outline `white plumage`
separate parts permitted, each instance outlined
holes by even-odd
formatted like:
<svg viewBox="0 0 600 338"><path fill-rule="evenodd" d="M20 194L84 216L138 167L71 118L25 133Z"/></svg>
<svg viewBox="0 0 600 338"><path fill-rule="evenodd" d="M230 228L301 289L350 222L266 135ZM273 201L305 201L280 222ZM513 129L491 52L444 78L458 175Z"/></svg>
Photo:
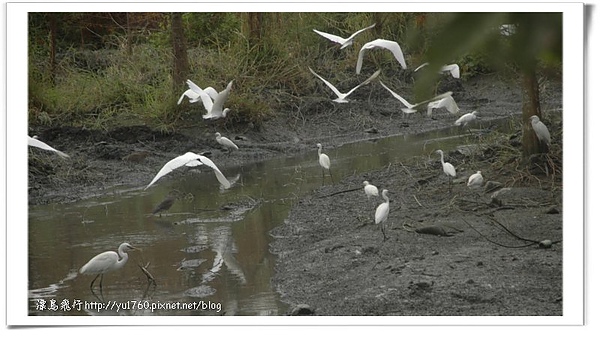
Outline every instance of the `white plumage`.
<svg viewBox="0 0 600 338"><path fill-rule="evenodd" d="M68 158L70 156L65 153L54 148L43 142L38 140L35 138L28 136L28 146L31 146L46 150L55 152L55 153L64 158Z"/></svg>
<svg viewBox="0 0 600 338"><path fill-rule="evenodd" d="M476 173L470 176L467 183L467 187L472 188L474 188L481 187L483 183L483 178L481 174L481 171L477 171Z"/></svg>
<svg viewBox="0 0 600 338"><path fill-rule="evenodd" d="M451 179L456 176L456 172L454 167L451 163L445 162L444 161L444 155L442 150L436 150L436 153L440 154L441 158L441 162L443 167L443 170L444 174L448 176L449 181L449 187L451 187Z"/></svg>
<svg viewBox="0 0 600 338"><path fill-rule="evenodd" d="M214 163L214 162L207 157L190 152L188 152L171 160L165 164L153 179L144 190L148 189L152 185L159 179L164 176L168 174L174 170L183 166L193 167L203 165L205 165L212 169L213 169L215 175L218 180L226 189L230 187L230 183Z"/></svg>
<svg viewBox="0 0 600 338"><path fill-rule="evenodd" d="M407 108L400 108L403 112L408 114L417 112L417 109L426 104L437 101L442 100L445 98L451 97L452 93L451 91L436 96L430 99L414 104L409 103L409 102L398 94L393 91L389 88L380 80L380 84L398 100Z"/></svg>
<svg viewBox="0 0 600 338"><path fill-rule="evenodd" d="M315 29L313 29L314 32L328 39L333 42L337 43L341 45L340 49L343 49L353 44L353 41L356 36L366 30L373 28L376 24L371 25L371 26L361 29L354 33L349 37L348 38L344 38L331 34L319 31Z"/></svg>
<svg viewBox="0 0 600 338"><path fill-rule="evenodd" d="M550 145L551 141L551 137L549 131L543 122L542 123L537 115L534 115L530 117L532 127L539 141L543 142L548 146Z"/></svg>
<svg viewBox="0 0 600 338"><path fill-rule="evenodd" d="M229 82L226 88L222 91L218 93L211 87L206 88L208 89L203 90L191 81L189 79L187 83L194 92L198 93L200 101L201 99L208 114L203 115L203 119L213 119L224 118L230 110L229 108L223 108L224 104L228 97L232 88L233 80Z"/></svg>
<svg viewBox="0 0 600 338"><path fill-rule="evenodd" d="M398 43L393 41L381 39L377 39L363 45L359 53L356 68L356 74L359 74L362 67L362 65L364 54L367 50L376 49L387 49L392 52L397 61L399 62L403 69L407 68L405 60L401 49Z"/></svg>
<svg viewBox="0 0 600 338"><path fill-rule="evenodd" d="M127 250L134 250L136 248L127 243L122 243L118 249L118 253L113 251L108 251L101 253L91 259L78 271L82 274L94 274L98 275L91 281L90 288L91 290L95 281L99 276L101 277L100 284L100 288L102 291L102 280L105 273L116 270L124 266L128 259Z"/></svg>
<svg viewBox="0 0 600 338"><path fill-rule="evenodd" d="M322 81L336 94L337 98L332 100L332 101L340 103L347 103L348 101L346 98L354 91L359 88L369 83L377 77L378 77L381 71L382 70L378 70L367 79L349 91L345 93L341 93L338 89L329 82L315 72L309 67L309 70Z"/></svg>
<svg viewBox="0 0 600 338"><path fill-rule="evenodd" d="M227 138L222 136L221 135L219 132L216 132L215 134L217 142L222 145L228 149L234 149L238 150L239 148L234 142Z"/></svg>
<svg viewBox="0 0 600 338"><path fill-rule="evenodd" d="M364 191L368 198L370 199L371 196L379 196L379 192L377 187L371 184L367 181L363 181L364 189Z"/></svg>
<svg viewBox="0 0 600 338"><path fill-rule="evenodd" d="M432 116L432 111L433 109L437 109L444 108L453 115L459 112L459 108L451 95L435 101L433 101L428 103L427 108L427 116L430 117Z"/></svg>
<svg viewBox="0 0 600 338"><path fill-rule="evenodd" d="M460 67L456 64L451 64L449 65L445 65L440 68L439 73L441 74L445 72L449 72L454 78L460 78ZM426 62L425 62L414 70L414 72L416 72L430 63Z"/></svg>
<svg viewBox="0 0 600 338"><path fill-rule="evenodd" d="M458 126L462 126L464 127L468 125L471 122L477 119L476 113L477 114L479 113L476 111L472 111L474 112L464 114L458 119L454 122L454 125Z"/></svg>
<svg viewBox="0 0 600 338"><path fill-rule="evenodd" d="M179 105L183 101L184 97L188 97L190 103L194 103L201 100L201 94L204 93L208 94L214 101L218 94L214 88L209 87L202 89L189 79L185 82L188 84L189 89L184 92L179 99L177 103Z"/></svg>
<svg viewBox="0 0 600 338"><path fill-rule="evenodd" d="M387 195L388 193L388 189L384 189L381 194L381 195L385 201L385 202L381 203L376 209L375 216L375 224L380 224L381 222L381 230L384 236L384 241L386 240L386 236L385 231L386 228L385 223L388 217L389 213L389 199Z"/></svg>

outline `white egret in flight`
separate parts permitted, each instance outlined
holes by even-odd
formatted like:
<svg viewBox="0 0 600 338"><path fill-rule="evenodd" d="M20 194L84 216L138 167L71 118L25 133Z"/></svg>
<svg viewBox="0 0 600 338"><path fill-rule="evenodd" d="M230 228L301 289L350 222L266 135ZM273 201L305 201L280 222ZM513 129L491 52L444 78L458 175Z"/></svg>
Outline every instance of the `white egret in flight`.
<svg viewBox="0 0 600 338"><path fill-rule="evenodd" d="M444 65L440 68L439 73L441 74L443 73L448 72L455 78L460 78L460 67L456 64L451 64L449 65ZM430 63L426 62L415 69L414 72L416 72Z"/></svg>
<svg viewBox="0 0 600 338"><path fill-rule="evenodd" d="M438 100L430 102L427 105L427 116L431 118L433 109L439 109L444 108L453 115L459 112L460 110L456 103L451 95Z"/></svg>
<svg viewBox="0 0 600 338"><path fill-rule="evenodd" d="M406 107L401 109L403 112L408 114L416 112L418 108L433 101L437 101L443 99L447 97L451 97L452 93L451 91L436 96L430 99L420 102L416 104L412 104L393 91L389 88L380 80L380 84L394 96L398 100Z"/></svg>
<svg viewBox="0 0 600 338"><path fill-rule="evenodd" d="M550 145L551 141L551 137L549 131L543 122L542 123L537 115L534 115L530 117L532 127L539 141L543 142L548 146Z"/></svg>
<svg viewBox="0 0 600 338"><path fill-rule="evenodd" d="M362 67L362 64L365 51L372 49L387 49L392 52L397 61L399 62L403 69L407 68L405 60L401 49L398 43L393 41L381 39L377 39L363 45L359 53L356 68L356 74L360 74L360 71Z"/></svg>
<svg viewBox="0 0 600 338"><path fill-rule="evenodd" d="M168 174L174 170L183 166L193 167L202 165L206 165L213 170L216 177L221 184L227 189L231 186L230 182L226 178L212 160L204 156L196 154L191 152L188 152L171 160L165 164L153 179L144 190L148 189L152 185L159 179L164 176Z"/></svg>
<svg viewBox="0 0 600 338"><path fill-rule="evenodd" d="M37 140L37 139L30 136L28 136L28 146L31 146L39 148L57 153L60 157L66 158L70 157L70 156L63 152L56 149L41 141Z"/></svg>
<svg viewBox="0 0 600 338"><path fill-rule="evenodd" d="M92 275L96 273L96 277L92 281L90 285L90 289L93 293L93 285L97 278L100 277L100 290L102 293L102 283L104 274L118 269L124 266L128 259L127 250L135 250L136 248L127 243L122 243L118 249L118 253L113 251L108 251L98 254L85 264L79 271L82 274L88 274Z"/></svg>
<svg viewBox="0 0 600 338"><path fill-rule="evenodd" d="M377 77L378 77L381 71L382 70L378 70L369 77L369 78L347 92L346 93L342 93L334 86L329 82L315 72L309 67L310 72L321 80L336 94L337 98L332 100L332 101L340 103L347 103L348 101L346 98L354 91L359 88L369 83Z"/></svg>
<svg viewBox="0 0 600 338"><path fill-rule="evenodd" d="M233 80L229 82L226 88L222 91L218 93L211 87L206 88L208 89L203 90L192 82L193 81L188 80L187 82L191 89L198 94L204 105L207 114L203 115L203 119L213 119L224 118L230 110L229 108L223 108L224 104L228 97L232 88Z"/></svg>
<svg viewBox="0 0 600 338"><path fill-rule="evenodd" d="M200 96L202 92L206 93L214 100L218 94L214 88L209 87L202 89L189 79L185 82L188 84L189 89L184 92L181 96L177 103L179 105L183 101L184 97L188 97L190 103L194 103L201 100Z"/></svg>
<svg viewBox="0 0 600 338"><path fill-rule="evenodd" d="M333 42L337 43L341 45L340 49L343 49L353 44L353 41L356 36L366 30L373 28L376 24L371 25L371 26L361 29L354 33L349 37L348 38L344 38L331 34L319 31L315 29L313 29L314 32L328 39Z"/></svg>

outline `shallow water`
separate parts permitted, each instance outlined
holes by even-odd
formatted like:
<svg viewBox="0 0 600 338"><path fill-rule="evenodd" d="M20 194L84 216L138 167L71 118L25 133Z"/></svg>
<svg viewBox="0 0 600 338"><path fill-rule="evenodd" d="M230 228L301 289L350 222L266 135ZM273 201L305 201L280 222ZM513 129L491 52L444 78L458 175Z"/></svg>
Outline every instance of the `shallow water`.
<svg viewBox="0 0 600 338"><path fill-rule="evenodd" d="M183 168L161 179L145 192L142 187L120 187L107 192L104 197L85 200L70 204L29 206L29 315L283 315L287 310L286 305L279 302L278 292L270 285L276 257L269 252L270 230L282 224L295 200L324 183L315 148L313 152L293 157L277 158L233 168L221 168L226 177L235 182L229 190L222 190L211 171ZM324 142L324 152L331 157L333 178L336 182L344 177L380 168L416 155L428 154L436 159L435 149L449 150L467 142L468 133L455 127L419 135L397 136L348 144L332 149ZM105 275L101 295L96 281L93 294L89 284L95 276L77 274L79 268L98 253L109 250L116 251L121 242L128 242L142 250L129 252L129 260L123 268ZM172 189L177 189L187 195L161 217L150 215L151 211ZM150 284L138 265L145 265L156 281L156 286ZM331 177L325 176L324 184L331 184ZM99 310L99 304L110 308ZM363 182L356 182L357 189Z"/></svg>

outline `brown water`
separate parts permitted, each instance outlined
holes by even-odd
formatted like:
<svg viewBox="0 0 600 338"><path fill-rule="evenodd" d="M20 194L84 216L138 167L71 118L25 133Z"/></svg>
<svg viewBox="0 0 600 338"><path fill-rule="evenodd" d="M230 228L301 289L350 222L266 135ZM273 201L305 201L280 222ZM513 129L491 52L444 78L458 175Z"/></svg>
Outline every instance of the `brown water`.
<svg viewBox="0 0 600 338"><path fill-rule="evenodd" d="M107 192L104 197L86 200L71 204L30 206L29 211L29 315L284 315L287 309L270 283L276 257L269 253L270 229L283 224L293 201L322 184L322 173L317 160L317 147L313 151L296 157L278 158L234 168L222 168L226 177L237 180L229 190L222 190L211 171L181 169L161 179L147 191L140 187L122 187ZM435 149L448 150L466 142L465 133L456 127L419 135L393 137L349 144L330 150L324 141L324 152L330 155L334 180L386 166L413 156L432 153ZM89 287L94 276L78 274L78 270L91 258L102 251L113 250L126 241L142 250L129 252L129 260L123 268L104 275L102 296L96 281L94 294ZM173 188L188 195L160 217L151 215L151 211ZM138 265L146 265L158 285L150 285ZM111 309L98 310L99 303ZM192 309L184 308L184 304L196 307ZM328 176L324 184L332 184Z"/></svg>

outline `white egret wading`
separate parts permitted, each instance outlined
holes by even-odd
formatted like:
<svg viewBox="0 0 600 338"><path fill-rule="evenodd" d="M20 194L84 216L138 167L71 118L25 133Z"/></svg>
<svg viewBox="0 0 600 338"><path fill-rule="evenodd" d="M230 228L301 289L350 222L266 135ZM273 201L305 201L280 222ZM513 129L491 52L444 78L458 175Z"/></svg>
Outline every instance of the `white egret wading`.
<svg viewBox="0 0 600 338"><path fill-rule="evenodd" d="M214 133L216 137L216 141L227 149L229 153L232 149L239 150L239 148L234 142L227 138L222 136L221 135L219 132Z"/></svg>
<svg viewBox="0 0 600 338"><path fill-rule="evenodd" d="M315 72L309 67L309 70L322 81L336 94L337 98L332 100L333 101L339 103L347 103L348 101L346 98L353 92L357 89L369 83L380 75L381 69L372 74L369 78L347 92L346 93L342 93L334 86L329 82Z"/></svg>
<svg viewBox="0 0 600 338"><path fill-rule="evenodd" d="M459 126L465 127L471 122L476 120L477 118L476 114L478 114L478 112L476 111L472 111L474 112L464 114L458 119L454 122L454 125Z"/></svg>
<svg viewBox="0 0 600 338"><path fill-rule="evenodd" d="M389 190L384 189L381 194L385 202L381 203L376 209L375 216L375 225L382 223L380 228L384 236L383 240L385 241L387 238L385 231L387 227L385 223L387 220L389 213L389 199L387 195Z"/></svg>
<svg viewBox="0 0 600 338"><path fill-rule="evenodd" d="M322 146L319 142L317 145L318 149L318 155L319 165L320 165L322 169L323 179L323 183L324 185L325 175L325 170L326 168L329 172L330 177L333 184L333 178L330 167L330 160L329 156L322 152Z"/></svg>
<svg viewBox="0 0 600 338"><path fill-rule="evenodd" d="M549 131L543 122L542 123L537 115L534 115L530 117L532 127L539 141L545 143L549 148L551 141L551 137Z"/></svg>
<svg viewBox="0 0 600 338"><path fill-rule="evenodd" d="M356 36L366 30L373 28L377 24L373 24L373 25L367 27L359 30L351 35L351 36L347 38L343 38L335 35L319 31L315 29L313 29L314 32L328 39L333 42L337 43L341 45L340 49L343 49L353 44L353 41Z"/></svg>
<svg viewBox="0 0 600 338"><path fill-rule="evenodd" d="M193 167L202 165L206 165L213 170L216 177L223 187L227 189L231 186L230 182L226 178L212 160L204 156L196 154L191 152L188 152L183 155L177 157L171 160L164 165L154 178L148 185L144 190L148 189L152 185L159 179L164 176L176 169L184 166Z"/></svg>
<svg viewBox="0 0 600 338"><path fill-rule="evenodd" d="M32 146L35 147L49 151L55 152L55 153L64 158L68 158L70 156L65 153L54 148L43 142L38 140L35 138L28 136L28 146Z"/></svg>
<svg viewBox="0 0 600 338"><path fill-rule="evenodd" d="M445 162L444 161L444 155L442 150L436 150L436 153L440 154L441 157L441 161L443 169L444 174L448 176L449 190L450 192L451 188L451 183L452 177L456 177L456 172L454 167L451 163Z"/></svg>
<svg viewBox="0 0 600 338"><path fill-rule="evenodd" d="M92 281L90 285L90 289L93 293L93 285L97 278L100 277L100 292L102 293L103 274L116 270L124 266L128 259L127 250L135 250L136 248L127 243L122 243L118 249L118 253L113 251L108 251L98 254L89 261L79 270L80 274L86 274L91 275L96 274L96 277Z"/></svg>
<svg viewBox="0 0 600 338"><path fill-rule="evenodd" d="M398 100L407 108L400 108L404 113L409 114L414 113L418 111L417 109L429 103L444 99L444 98L451 97L452 93L451 91L436 96L430 99L420 102L416 104L412 104L410 103L398 94L393 91L389 88L380 80L380 84Z"/></svg>
<svg viewBox="0 0 600 338"><path fill-rule="evenodd" d="M363 45L359 53L356 68L356 74L360 74L363 62L364 54L367 50L376 49L386 49L392 52L397 61L398 61L403 69L407 68L405 60L401 49L398 43L393 41L381 39L377 39Z"/></svg>

